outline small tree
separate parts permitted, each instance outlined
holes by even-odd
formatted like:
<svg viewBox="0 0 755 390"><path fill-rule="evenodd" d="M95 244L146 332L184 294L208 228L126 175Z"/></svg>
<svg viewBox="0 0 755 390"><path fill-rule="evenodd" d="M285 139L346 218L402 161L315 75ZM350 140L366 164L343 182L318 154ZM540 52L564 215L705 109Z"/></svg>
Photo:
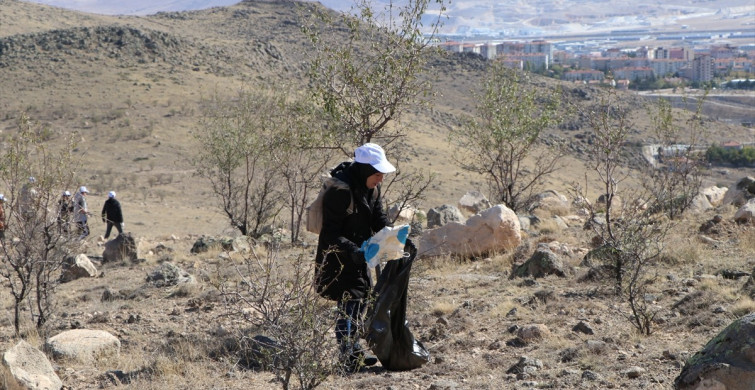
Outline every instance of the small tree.
<svg viewBox="0 0 755 390"><path fill-rule="evenodd" d="M614 89L605 89L598 102L583 114L589 121L592 131L591 143L592 147L591 160L592 168L597 174L600 181L604 208L600 209L587 203L590 210L591 226L601 239L603 256L596 256L613 270L616 293L625 296L632 312L627 316L636 328L647 335L652 333L653 320L656 313L645 301L647 286L652 279L649 272L659 259L664 247L667 235L675 223L668 217L676 217L688 204L685 200L700 191L694 168L682 169L676 164L674 169L648 166L643 170L643 180L625 190L623 184L631 175L628 157L632 150L626 145L633 125L629 120L629 108L621 104ZM658 104L658 114L654 116L653 130L662 140L675 140L678 133L674 128L676 121L667 102L662 100ZM577 193L583 198L586 194L577 186ZM621 207L615 207L619 198Z"/></svg>
<svg viewBox="0 0 755 390"><path fill-rule="evenodd" d="M702 112L702 106L706 96L697 100L696 108L687 120L683 122L673 114L671 103L665 99L659 99L655 106L656 110L649 109L652 122L652 129L653 133L660 144L659 149L664 161L659 168L649 164L645 166L645 174L651 179L641 182L649 190L657 207L661 207L664 212L672 219L679 217L692 203L693 199L699 192L702 183L701 172L703 153L699 150L701 141L705 135L699 119ZM684 123L684 128L679 124Z"/></svg>
<svg viewBox="0 0 755 390"><path fill-rule="evenodd" d="M481 94L474 93L477 102L476 115L452 133L452 139L463 151L455 158L463 169L483 175L488 181L494 197L513 210L518 211L524 207L532 194L542 183L546 177L557 169L556 163L564 154L558 144L548 147L540 143L542 131L558 122L557 109L559 102L555 95L544 96L526 86L527 75L499 64L494 64L489 68ZM533 159L531 163L527 163L528 157ZM538 145L543 148L538 152Z"/></svg>
<svg viewBox="0 0 755 390"><path fill-rule="evenodd" d="M376 12L367 0L356 0L353 11L356 17L344 13L335 19L331 12L315 12L303 29L313 45L313 57L310 63L309 75L311 94L328 116L331 129L345 145L358 145L378 139L385 145L403 134L399 131L391 132L388 123L397 120L410 105L426 103L430 92L430 83L423 75L426 71L425 65L429 54L428 45L440 25L440 20L445 10L441 0L409 0L401 7L391 1L382 12ZM429 27L430 34L421 33L422 21L432 1L441 9Z"/></svg>
<svg viewBox="0 0 755 390"><path fill-rule="evenodd" d="M445 13L443 0L409 0L399 6L392 1L382 10L376 11L367 0L356 0L351 14L341 13L336 18L332 12L316 8L303 30L313 45L313 54L309 66L310 92L314 102L323 109L333 144L322 147L342 149L346 156L350 156L354 147L369 142L379 142L393 158L401 158L392 150L391 143L406 136L404 127L391 125L394 121L398 123L402 115L409 107L428 104L431 93L431 85L426 66L431 51L430 45ZM422 193L436 176L428 173L400 170L391 176L395 183L385 187L384 198L391 199L403 209L412 202L422 198ZM438 11L431 16L426 13L433 3ZM432 21L423 34L423 19Z"/></svg>
<svg viewBox="0 0 755 390"><path fill-rule="evenodd" d="M260 365L272 371L280 382L283 389L291 389L296 380L299 389L306 390L315 388L337 369L331 334L335 314L329 305L320 298L311 282L314 278L315 265L308 256L300 255L290 260L283 257L273 245L267 253L260 255L253 253L245 258L242 266L236 268L237 279L225 279L219 287L224 298L229 315L242 321L237 329L242 356L253 356ZM251 339L248 327L272 339L271 343L263 345Z"/></svg>
<svg viewBox="0 0 755 390"><path fill-rule="evenodd" d="M195 165L199 175L209 180L213 191L220 200L222 210L228 218L231 225L244 235L258 236L260 229L278 215L283 205L277 181L274 155L283 141L279 133L286 114L280 110L285 104L285 97L267 89L240 92L235 100L227 100L217 95L204 103L204 115L200 123L200 130L196 134L199 149Z"/></svg>
<svg viewBox="0 0 755 390"><path fill-rule="evenodd" d="M0 177L6 189L5 196L9 201L3 205L6 217L5 232L0 251L0 275L5 281L14 302L14 329L19 335L21 327L21 313L23 308L27 308L32 320L38 330L44 326L54 309L54 294L59 282L59 272L65 258L77 252L81 241L58 226L58 201L61 191L71 185L77 164L72 153L75 146L72 137L57 143L56 148L49 147L41 140L49 136L49 129L32 121L24 113L18 121L18 131L8 143L0 161Z"/></svg>

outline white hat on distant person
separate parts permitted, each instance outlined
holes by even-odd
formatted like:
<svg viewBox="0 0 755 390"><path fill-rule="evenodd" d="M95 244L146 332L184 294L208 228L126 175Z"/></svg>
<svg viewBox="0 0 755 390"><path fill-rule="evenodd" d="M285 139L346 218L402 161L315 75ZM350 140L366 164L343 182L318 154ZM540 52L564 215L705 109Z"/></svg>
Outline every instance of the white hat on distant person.
<svg viewBox="0 0 755 390"><path fill-rule="evenodd" d="M87 193L89 192L85 186L81 186L79 190L80 193Z"/></svg>
<svg viewBox="0 0 755 390"><path fill-rule="evenodd" d="M112 191L111 190L108 194L108 198L115 198L116 196L116 192Z"/></svg>
<svg viewBox="0 0 755 390"><path fill-rule="evenodd" d="M67 190L65 190L62 195L65 196L71 196L71 193Z"/></svg>
<svg viewBox="0 0 755 390"><path fill-rule="evenodd" d="M372 143L367 143L355 149L355 161L359 163L369 164L379 172L384 173L390 173L395 171L396 169L386 158L383 148L376 144Z"/></svg>

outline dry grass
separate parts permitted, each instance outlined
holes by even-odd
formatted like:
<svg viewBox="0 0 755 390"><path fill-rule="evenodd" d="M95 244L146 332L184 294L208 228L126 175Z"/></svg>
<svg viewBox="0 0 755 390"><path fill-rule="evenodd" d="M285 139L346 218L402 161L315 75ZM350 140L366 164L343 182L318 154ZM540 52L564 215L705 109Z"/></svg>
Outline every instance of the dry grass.
<svg viewBox="0 0 755 390"><path fill-rule="evenodd" d="M146 373L121 387L131 389L267 389L277 387L270 373L240 369L231 358L213 360L208 352L219 344L221 331L239 325L212 296L220 282L239 279L234 266L241 265L241 256L216 249L194 255L188 251L199 236L237 235L219 210L207 183L194 176L191 160L198 146L193 143L201 98L217 90L232 94L251 77L296 83L298 76L274 65L257 63L257 53L244 51L250 41L276 42L289 63L300 64L304 51L294 43L298 34L281 28L287 12L274 2L259 2L184 16L119 19L61 12L8 0L0 8L1 34L36 32L72 25L128 24L144 30L156 30L203 43L205 49L248 56L221 63L213 54L201 54L196 46L181 46L181 60L134 64L76 51L53 71L32 61L13 62L0 79L0 137L8 139L21 109L50 124L54 137L75 130L82 136L79 151L84 164L77 174L81 184L90 186L92 210L98 212L108 190L117 190L124 208L127 230L140 237L139 254L146 261L136 264L109 264L99 267L102 277L78 280L59 286L60 305L49 329L50 335L77 325L110 331L122 341L121 354L88 366L57 362L59 374L69 388L94 389L112 386L102 375L109 370ZM433 360L419 370L393 373L378 369L350 376L329 378L321 388L343 389L428 388L441 381L454 382L459 389L505 389L525 386L505 371L523 355L542 360L545 365L531 378L542 387L562 389L667 388L679 370L678 362L658 359L665 351L695 351L736 316L755 311L753 301L738 290L744 282L719 278L690 282L693 277L727 268L751 271L755 266L755 228L742 226L711 238L722 242L717 248L699 240L697 229L712 213L685 221L672 236L651 289L664 320L650 337L638 335L626 319L626 306L610 293L610 281L578 282L578 276L541 278L530 282L509 278L514 253L493 253L482 259L421 258L414 264L407 318L413 333L429 347ZM431 110L416 109L402 118L411 131L404 142L411 150L408 167L427 168L441 174L420 209L454 203L470 190L486 188L483 179L460 170L451 157L455 152L446 139L460 112L471 113L469 93L482 79L475 63L455 63L438 73L438 97ZM557 241L575 250L589 248L591 233L576 225L563 229L550 219L554 215L568 216L573 210L556 208L536 213L544 222L524 239L536 244ZM574 154L563 160L564 168L544 184L563 193L575 182L581 183L592 201L600 191L597 179L590 175L582 156ZM197 277L197 285L160 289L145 283L145 276L166 260L178 265ZM512 328L533 323L547 324L553 336L525 347L506 346ZM0 319L0 350L13 344L11 322L7 314ZM681 314L671 307L698 291L712 302L690 302L691 314ZM747 130L722 124L710 140L748 135ZM296 247L282 255L311 257L316 237L305 233L306 248ZM647 368L648 373L633 381L616 374L633 364ZM603 377L603 381L581 381L581 373L563 374L565 370L591 369ZM729 176L711 176L706 181L727 184L742 175L732 170ZM558 354L572 347L580 352L575 361L562 363ZM583 319L596 330L593 336L571 331ZM600 352L585 349L586 340L604 340L608 347ZM86 254L100 256L103 249L92 236ZM125 295L111 302L100 301L106 288ZM25 329L25 336L34 346L43 344L43 337ZM175 250L169 254L149 253L159 242ZM637 138L643 138L648 125L638 113ZM90 224L94 236L104 233L104 225L95 218ZM729 219L736 210L724 207L714 211ZM10 298L2 292L0 304L8 313ZM581 130L559 134L580 145L575 137ZM710 313L709 306L724 306L726 313ZM569 263L577 266L581 259L562 256ZM624 360L617 360L618 349L628 352ZM199 70L181 66L197 62ZM543 85L557 82L538 79ZM543 291L547 302L537 297Z"/></svg>

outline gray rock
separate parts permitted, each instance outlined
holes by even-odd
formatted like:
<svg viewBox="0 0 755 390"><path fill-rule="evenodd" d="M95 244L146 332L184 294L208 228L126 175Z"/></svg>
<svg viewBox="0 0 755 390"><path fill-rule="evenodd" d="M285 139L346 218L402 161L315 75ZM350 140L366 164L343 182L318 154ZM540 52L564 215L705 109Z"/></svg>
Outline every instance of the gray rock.
<svg viewBox="0 0 755 390"><path fill-rule="evenodd" d="M60 281L63 283L69 282L80 278L89 277L97 277L97 270L95 266L85 254L80 254L75 257L71 256L64 259L62 266L62 269Z"/></svg>
<svg viewBox="0 0 755 390"><path fill-rule="evenodd" d="M124 260L137 261L138 258L136 242L131 233L122 233L115 238L109 241L105 244L105 248L102 255L103 263L112 262L116 262Z"/></svg>
<svg viewBox="0 0 755 390"><path fill-rule="evenodd" d="M722 201L722 205L733 205L736 207L740 207L747 203L749 199L755 198L755 178L750 176L741 179L729 187Z"/></svg>
<svg viewBox="0 0 755 390"><path fill-rule="evenodd" d="M203 253L208 251L212 248L219 248L226 251L233 251L233 238L227 237L216 238L207 236L200 236L194 243L191 249L190 248L190 253Z"/></svg>
<svg viewBox="0 0 755 390"><path fill-rule="evenodd" d="M644 368L636 366L632 366L634 367L630 367L621 373L631 379L639 378L639 377L643 375L646 371Z"/></svg>
<svg viewBox="0 0 755 390"><path fill-rule="evenodd" d="M45 354L32 346L22 339L20 342L3 354L3 364L7 367L11 374L19 384L29 389L40 390L58 390L62 388L63 384L55 372L50 362L47 358Z"/></svg>
<svg viewBox="0 0 755 390"><path fill-rule="evenodd" d="M45 344L45 349L50 352L55 359L70 359L85 362L92 362L101 356L119 355L121 343L117 338L108 332L101 330L74 329L63 332L48 339Z"/></svg>
<svg viewBox="0 0 755 390"><path fill-rule="evenodd" d="M461 222L465 220L460 210L454 206L450 205L443 205L439 207L430 209L427 214L427 228L434 228L443 226L451 222Z"/></svg>
<svg viewBox="0 0 755 390"><path fill-rule="evenodd" d="M512 277L526 277L530 276L536 278L542 277L553 274L564 278L569 272L561 259L554 253L547 249L539 247L526 262L518 266L512 274Z"/></svg>
<svg viewBox="0 0 755 390"><path fill-rule="evenodd" d="M734 217L735 222L743 224L748 223L755 223L755 198L748 200L748 202L739 208L735 214Z"/></svg>
<svg viewBox="0 0 755 390"><path fill-rule="evenodd" d="M755 313L751 313L734 321L688 360L674 383L677 390L688 390L706 388L737 389L743 389L743 384L755 384Z"/></svg>
<svg viewBox="0 0 755 390"><path fill-rule="evenodd" d="M572 331L579 332L590 335L593 335L594 333L593 329L586 323L584 321L580 321L579 323L572 328Z"/></svg>
<svg viewBox="0 0 755 390"><path fill-rule="evenodd" d="M492 205L488 199L484 195L478 191L468 191L459 201L459 209L466 210L474 214L492 207Z"/></svg>
<svg viewBox="0 0 755 390"><path fill-rule="evenodd" d="M518 219L514 212L503 205L498 205L471 217L464 224L453 222L441 227L425 231L419 240L418 251L424 257L447 255L468 256L474 256L495 251L511 251L521 243L521 233Z"/></svg>
<svg viewBox="0 0 755 390"><path fill-rule="evenodd" d="M161 264L147 276L146 281L158 287L164 287L187 283L195 283L195 277L174 264L167 262Z"/></svg>

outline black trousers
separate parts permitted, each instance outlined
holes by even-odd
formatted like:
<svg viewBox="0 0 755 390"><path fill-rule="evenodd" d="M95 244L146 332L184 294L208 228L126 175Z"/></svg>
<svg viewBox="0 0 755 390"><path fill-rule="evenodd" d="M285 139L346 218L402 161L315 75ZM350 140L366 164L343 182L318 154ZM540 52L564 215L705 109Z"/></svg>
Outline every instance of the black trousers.
<svg viewBox="0 0 755 390"><path fill-rule="evenodd" d="M104 237L104 238L108 238L111 232L113 226L115 226L118 231L119 235L122 234L122 223L116 223L108 221L106 224L106 231Z"/></svg>

